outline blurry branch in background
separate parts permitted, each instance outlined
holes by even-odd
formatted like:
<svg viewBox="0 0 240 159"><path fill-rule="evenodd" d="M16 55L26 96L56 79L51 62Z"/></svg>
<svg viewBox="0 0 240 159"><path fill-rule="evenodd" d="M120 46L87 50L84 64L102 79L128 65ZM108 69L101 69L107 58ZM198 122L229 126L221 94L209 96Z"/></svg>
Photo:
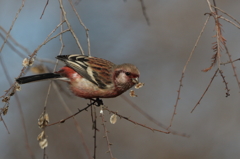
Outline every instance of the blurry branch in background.
<svg viewBox="0 0 240 159"><path fill-rule="evenodd" d="M140 1L143 14L144 17L148 25L150 26L150 21L146 12L146 7L143 0L138 0Z"/></svg>
<svg viewBox="0 0 240 159"><path fill-rule="evenodd" d="M20 59L21 57L22 59L31 54L31 52L25 47L17 42L11 35L10 33L9 36L9 37L6 43L9 47L11 49L18 55L19 55ZM35 60L41 63L43 63L43 62L55 64L55 61L48 59L44 59L36 57L35 56ZM1 30L5 33L3 34L7 34L6 30L1 26L0 27L0 31ZM0 38L4 39L5 36L1 33L0 34ZM25 51L25 54L18 50L15 46L19 47L24 53ZM12 41L13 44L11 44ZM10 41L11 39L11 42Z"/></svg>
<svg viewBox="0 0 240 159"><path fill-rule="evenodd" d="M26 129L25 120L24 118L22 109L19 98L17 94L15 94L16 89L17 89L15 85L16 84L12 84L10 75L9 74L4 63L3 62L2 55L1 53L4 47L6 42L7 42L10 35L10 33L21 11L24 6L25 2L25 0L22 0L22 4L15 16L13 21L7 33L3 43L0 49L0 62L6 76L8 82L11 87L10 86L10 90L12 87L13 89L10 94L6 96L6 94L1 98L10 100L10 97L14 94L17 101L17 103L21 118L21 122L23 127L24 132L24 136L26 147L28 151L30 157L33 159L35 158L31 148L29 144L27 131ZM1 108L0 115L0 119L3 121L4 125L8 132L9 134L9 131L4 120L3 119L2 115L6 115L7 111L5 113L4 110L8 110L9 105L9 101L4 102L3 100L2 102L6 103L5 104L3 108Z"/></svg>
<svg viewBox="0 0 240 159"><path fill-rule="evenodd" d="M8 31L4 41L0 49L0 55L2 51L2 49L3 49L5 44L7 41L11 31L17 19L19 14L24 6L25 2L25 0L22 0L22 5L21 6L16 14L16 15L9 29L9 31Z"/></svg>
<svg viewBox="0 0 240 159"><path fill-rule="evenodd" d="M190 137L190 135L184 133L180 133L176 131L170 129L169 130L167 126L158 121L150 115L143 110L137 105L134 103L124 95L121 95L121 98L125 101L136 110L146 118L155 124L162 128L166 130L170 133L174 135L178 135L184 137Z"/></svg>

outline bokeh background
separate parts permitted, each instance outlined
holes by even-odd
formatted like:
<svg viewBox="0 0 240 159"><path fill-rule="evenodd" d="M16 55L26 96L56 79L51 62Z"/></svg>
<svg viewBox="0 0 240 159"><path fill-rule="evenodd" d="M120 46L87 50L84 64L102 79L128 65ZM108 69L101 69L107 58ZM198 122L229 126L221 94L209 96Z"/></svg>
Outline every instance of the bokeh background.
<svg viewBox="0 0 240 159"><path fill-rule="evenodd" d="M206 1L179 0L145 0L146 11L152 25L148 26L144 18L139 1L114 1L110 0L94 1L82 0L75 6L83 21L90 31L91 49L92 55L106 59L118 64L125 62L135 64L141 72L140 81L146 83L144 87L136 91L138 98L131 98L125 93L131 100L157 120L167 125L169 124L177 96L177 91L182 70L190 52L207 17L203 14L210 11ZM158 158L169 159L237 159L240 155L240 128L239 123L240 111L239 90L230 65L221 66L231 91L229 98L225 97L225 86L220 75L216 77L201 103L193 113L189 113L201 96L213 75L216 68L206 73L200 71L210 66L212 54L212 43L216 41L214 34L214 22L212 18L207 25L204 33L190 62L185 74L181 96L172 128L177 131L191 134L190 138L154 132L121 119L114 125L106 123L109 134L113 156L119 159L154 159ZM40 18L46 1L26 1L24 6L11 32L13 38L32 52L39 46L60 21L60 11L58 1L50 1L41 20ZM37 125L37 119L43 111L43 107L47 92L49 81L23 85L19 95L24 116L29 143L36 158L42 158L43 152L38 144L37 136L41 131ZM50 159L66 159L87 158L86 154L73 121L69 120L63 124L50 127L46 129L49 143L46 153ZM25 159L30 157L25 145L25 137L20 115L16 101L13 97L10 102L9 112L4 118L10 132L8 135L3 123L0 123L0 159ZM144 117L124 101L121 97L111 99L104 99L104 103L111 109L136 121L154 128L161 129ZM0 0L0 26L8 30L21 4L20 0ZM11 49L6 44L0 56L6 66L12 80L18 76L22 67L22 59ZM239 30L227 22L222 22L225 37L233 59L239 58ZM50 122L57 121L68 116L53 88L49 97L47 111L50 117ZM93 134L90 111L82 113L75 117L80 124L87 145L93 155ZM85 32L79 23L67 0L63 2L67 12L67 16L86 53L87 47ZM36 57L54 60L60 49L61 45L58 38L41 47ZM100 130L97 134L97 158L102 159L109 158L100 117L98 116L98 126ZM236 0L223 1L217 0L217 6L228 12L239 20L240 10L239 11L240 1ZM65 47L62 54L78 54L79 50L70 32L63 34ZM61 91L65 101L74 113L79 108L85 107L88 101L77 97L70 97ZM1 67L0 72L0 95L4 95L4 90L9 89L9 84ZM223 63L228 60L227 56L223 51L222 56ZM237 72L239 76L240 63L236 62ZM53 68L53 64L46 64L51 71ZM105 117L108 122L110 117L106 111ZM62 86L69 93L67 86L63 84ZM0 39L1 45L4 39ZM33 74L27 71L27 75Z"/></svg>

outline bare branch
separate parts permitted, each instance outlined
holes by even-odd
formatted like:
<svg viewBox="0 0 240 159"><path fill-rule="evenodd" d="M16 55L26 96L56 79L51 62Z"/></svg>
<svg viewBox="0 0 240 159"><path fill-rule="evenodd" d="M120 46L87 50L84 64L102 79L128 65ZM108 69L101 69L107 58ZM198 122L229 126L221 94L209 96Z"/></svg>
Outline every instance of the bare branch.
<svg viewBox="0 0 240 159"><path fill-rule="evenodd" d="M25 0L22 0L22 4L17 13L16 14L16 15L10 27L9 31L8 31L5 39L0 49L0 53L1 53L4 46L7 41L11 31L14 25L16 20L17 20L19 14L24 6Z"/></svg>
<svg viewBox="0 0 240 159"><path fill-rule="evenodd" d="M189 63L196 48L201 36L202 36L202 32L203 33L207 23L208 23L209 19L210 19L210 15L209 15L206 20L203 26L201 31L200 32L198 37L192 50L184 67L182 73L181 77L179 83L180 81L179 87L177 93L178 91L178 93L175 105L174 106L174 111L171 118L170 124L167 129L169 129L172 125L175 114L176 116L176 111L178 103L180 99L181 87L182 89L183 84L183 80L186 69L188 65L188 63Z"/></svg>
<svg viewBox="0 0 240 159"><path fill-rule="evenodd" d="M49 0L47 0L47 1L44 8L42 13L40 19L42 19L42 17L49 2Z"/></svg>
<svg viewBox="0 0 240 159"><path fill-rule="evenodd" d="M150 21L148 17L146 12L146 8L143 0L139 0L141 4L143 14L146 21L149 26L150 26Z"/></svg>
<svg viewBox="0 0 240 159"><path fill-rule="evenodd" d="M79 14L77 12L72 2L72 0L69 0L69 2L77 17L80 23L83 27L85 29L87 41L88 47L88 55L91 56L90 45L89 30L82 21Z"/></svg>
<svg viewBox="0 0 240 159"><path fill-rule="evenodd" d="M84 55L84 52L80 43L77 37L70 24L66 16L66 11L64 9L62 2L62 0L59 0L60 7L62 11L63 17L67 25L69 30L73 36L76 41L77 44L80 50L82 55Z"/></svg>
<svg viewBox="0 0 240 159"><path fill-rule="evenodd" d="M176 131L170 129L169 130L167 126L158 121L154 118L148 114L137 105L130 100L124 95L121 95L122 99L123 99L136 110L140 113L145 117L155 124L164 129L169 131L170 133L174 135L178 135L184 137L190 137L190 135L184 133L180 133Z"/></svg>
<svg viewBox="0 0 240 159"><path fill-rule="evenodd" d="M200 103L200 102L208 90L213 81L216 76L216 75L219 70L220 69L217 69L214 74L212 78L211 79L211 80L206 89L202 95L197 103L194 107L191 112L192 113L195 109Z"/></svg>
<svg viewBox="0 0 240 159"><path fill-rule="evenodd" d="M111 149L111 145L112 145L110 142L108 135L108 131L105 124L106 120L105 122L104 115L102 114L100 115L102 119L102 123L104 130L105 135L104 138L106 139L108 148L107 154L108 152L109 154L111 158L111 159L115 159L113 156Z"/></svg>
<svg viewBox="0 0 240 159"><path fill-rule="evenodd" d="M141 126L150 130L154 132L155 131L167 134L171 133L170 132L166 131L164 131L152 128L145 125L139 123L132 120L127 117L121 115L114 111L109 110L107 107L103 107L104 110L106 110L111 113L115 114L119 117L131 122L137 125Z"/></svg>
<svg viewBox="0 0 240 159"><path fill-rule="evenodd" d="M240 23L237 19L236 21L236 18L235 18L223 10L215 6L212 5L210 6L220 11L228 16L240 25Z"/></svg>

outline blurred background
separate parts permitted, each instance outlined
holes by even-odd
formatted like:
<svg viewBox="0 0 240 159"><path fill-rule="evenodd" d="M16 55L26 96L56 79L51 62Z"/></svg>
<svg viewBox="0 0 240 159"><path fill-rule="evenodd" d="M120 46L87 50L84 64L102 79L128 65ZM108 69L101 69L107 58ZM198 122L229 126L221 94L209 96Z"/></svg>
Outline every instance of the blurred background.
<svg viewBox="0 0 240 159"><path fill-rule="evenodd" d="M84 23L89 29L92 56L100 57L111 61L117 64L130 63L135 64L139 69L141 73L140 81L145 83L144 87L135 91L138 97L132 98L128 95L129 91L125 93L127 97L154 118L165 125L169 125L175 104L182 70L207 17L204 13L210 12L206 1L176 0L145 0L146 11L150 21L149 27L142 13L141 3L137 1L114 1L110 0L94 1L82 0L75 6ZM221 66L230 90L230 96L225 98L225 86L219 74L215 79L200 104L192 114L190 112L204 92L217 67L206 73L200 71L210 66L213 53L211 47L215 41L214 20L211 18L193 56L186 70L176 115L174 119L172 129L192 136L189 138L151 131L122 119L114 125L109 123L110 114L105 112L106 123L109 134L113 156L119 159L154 159L158 158L169 159L229 159L240 158L240 131L239 122L240 112L239 89L231 65ZM12 37L32 53L45 40L47 36L60 22L61 12L58 1L50 1L41 20L40 17L47 1L26 1L24 6L11 32ZM22 107L29 143L35 158L42 158L44 151L38 146L37 136L42 131L38 128L37 121L42 112L50 81L45 81L23 85L18 93ZM46 129L49 144L46 150L47 157L62 159L88 158L73 120L71 119L60 125L51 126ZM12 96L8 113L3 117L11 134L9 134L1 121L0 126L0 159L22 159L31 158L26 147L24 130L16 100ZM120 97L110 99L104 99L104 103L111 109L138 122L157 129L161 129L134 109ZM1 53L2 60L6 66L12 81L18 76L22 68L23 59L6 44ZM0 26L8 31L21 4L20 0L0 0ZM221 21L228 47L233 59L239 58L239 30L231 24ZM48 100L47 111L50 117L50 123L58 121L68 116L54 89L52 89ZM84 138L91 154L93 154L93 133L90 111L79 113L75 118L80 124ZM81 43L85 52L87 53L87 43L85 31L79 23L68 1L63 2L70 23ZM38 51L37 57L54 61L60 49L61 45L58 37L45 45ZM106 141L103 137L104 132L99 115L99 108L97 108L98 117L97 126L100 131L97 134L97 158L101 159L110 158L106 151L108 150ZM67 89L66 83L61 86L68 93L60 92L72 112L76 112L78 108L84 108L89 100L67 95L72 93ZM221 8L239 20L240 10L239 11L240 0L217 0L217 6ZM65 46L62 54L79 54L80 52L71 33L67 32L62 35ZM2 67L0 73L0 95L1 97L10 86ZM229 61L226 53L222 52L222 62ZM43 64L52 71L55 65L48 63ZM236 70L239 76L240 63L235 62ZM1 46L4 40L0 38ZM5 103L0 103L2 108ZM25 75L31 75L30 71ZM2 29L0 32L5 35ZM57 30L56 35L61 30Z"/></svg>

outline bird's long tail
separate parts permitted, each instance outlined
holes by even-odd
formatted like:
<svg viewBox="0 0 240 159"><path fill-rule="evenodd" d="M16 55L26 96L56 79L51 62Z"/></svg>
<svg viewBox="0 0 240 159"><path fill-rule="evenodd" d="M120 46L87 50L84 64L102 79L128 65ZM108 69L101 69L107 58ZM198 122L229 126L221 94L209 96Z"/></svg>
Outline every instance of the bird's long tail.
<svg viewBox="0 0 240 159"><path fill-rule="evenodd" d="M34 75L31 76L21 77L15 80L20 84L23 84L37 81L49 79L61 78L62 76L60 74L54 73L46 73L42 74Z"/></svg>

